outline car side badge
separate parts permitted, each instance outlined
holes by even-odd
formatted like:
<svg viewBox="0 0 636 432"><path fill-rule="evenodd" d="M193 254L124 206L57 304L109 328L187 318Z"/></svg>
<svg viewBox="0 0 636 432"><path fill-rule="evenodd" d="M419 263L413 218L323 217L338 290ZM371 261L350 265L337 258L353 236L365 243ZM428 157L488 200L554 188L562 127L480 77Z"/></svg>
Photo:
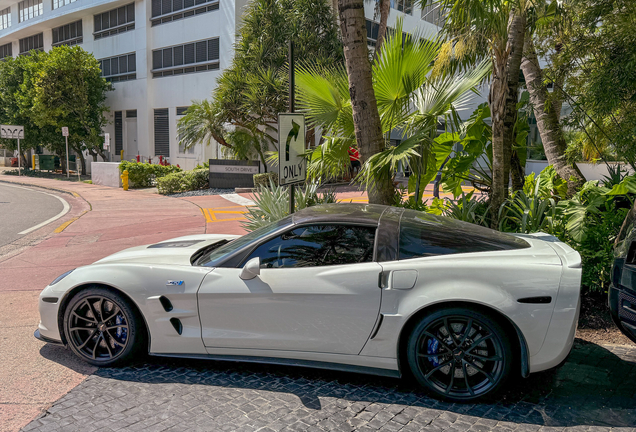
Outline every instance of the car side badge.
<svg viewBox="0 0 636 432"><path fill-rule="evenodd" d="M179 286L183 285L184 281L183 280L179 281L168 280L166 283L166 286Z"/></svg>

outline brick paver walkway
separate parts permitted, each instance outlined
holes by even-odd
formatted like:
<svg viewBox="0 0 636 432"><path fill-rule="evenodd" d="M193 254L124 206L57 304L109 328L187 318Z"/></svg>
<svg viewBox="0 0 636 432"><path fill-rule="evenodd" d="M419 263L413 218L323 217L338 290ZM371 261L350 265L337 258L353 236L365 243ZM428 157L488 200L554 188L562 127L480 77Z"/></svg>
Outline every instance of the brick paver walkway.
<svg viewBox="0 0 636 432"><path fill-rule="evenodd" d="M636 346L600 346L578 340L567 363L556 371L540 373L514 383L494 401L475 404L451 404L434 400L408 381L300 368L185 360L170 361L153 358L143 365L118 369L101 369L57 402L40 418L29 424L24 431L267 431L490 431L603 431L607 430L636 431L636 371Z"/></svg>

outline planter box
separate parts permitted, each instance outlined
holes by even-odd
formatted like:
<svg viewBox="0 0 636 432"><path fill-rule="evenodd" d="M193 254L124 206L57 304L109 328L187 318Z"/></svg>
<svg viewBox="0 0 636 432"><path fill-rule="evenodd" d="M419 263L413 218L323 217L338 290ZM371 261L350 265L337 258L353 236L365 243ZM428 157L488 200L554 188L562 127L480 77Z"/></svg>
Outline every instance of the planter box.
<svg viewBox="0 0 636 432"><path fill-rule="evenodd" d="M119 162L91 162L91 177L93 184L117 188L122 187L122 184L119 169Z"/></svg>

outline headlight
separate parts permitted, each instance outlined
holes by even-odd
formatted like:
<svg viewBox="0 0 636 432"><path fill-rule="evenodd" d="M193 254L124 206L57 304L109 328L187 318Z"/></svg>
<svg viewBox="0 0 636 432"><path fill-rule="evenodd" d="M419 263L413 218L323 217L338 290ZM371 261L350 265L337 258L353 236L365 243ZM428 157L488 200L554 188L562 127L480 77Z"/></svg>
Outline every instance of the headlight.
<svg viewBox="0 0 636 432"><path fill-rule="evenodd" d="M73 271L75 270L73 269L66 272L59 276L48 285L51 286L59 282Z"/></svg>

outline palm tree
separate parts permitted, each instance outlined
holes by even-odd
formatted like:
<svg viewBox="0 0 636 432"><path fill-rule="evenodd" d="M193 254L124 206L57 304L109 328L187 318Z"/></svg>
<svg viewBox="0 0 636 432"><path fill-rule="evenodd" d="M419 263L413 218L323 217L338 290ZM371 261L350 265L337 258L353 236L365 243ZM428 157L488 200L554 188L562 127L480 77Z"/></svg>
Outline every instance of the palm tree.
<svg viewBox="0 0 636 432"><path fill-rule="evenodd" d="M526 23L526 10L531 0L440 0L440 7L446 10L445 32L465 47L469 47L462 62L469 68L483 59L492 61L492 74L490 86L489 103L492 116L492 131L493 165L492 169L491 208L498 209L504 201L507 194L514 137L514 127L517 111L519 75ZM495 210L492 214L492 226L497 228L498 222ZM418 0L423 7L427 0Z"/></svg>
<svg viewBox="0 0 636 432"><path fill-rule="evenodd" d="M366 25L363 0L339 0L338 10L349 88L355 135L362 164L373 155L384 149L384 140L382 134L382 127L378 111L373 85L371 65L367 46ZM386 175L378 175L373 189L368 191L370 203L389 204L393 199L393 186Z"/></svg>
<svg viewBox="0 0 636 432"><path fill-rule="evenodd" d="M432 178L452 147L452 141L445 146L445 152L433 152L433 144L440 120L449 125L458 126L460 122L457 112L467 100L471 90L487 75L490 69L490 62L483 62L474 69L464 74L439 75L433 79L429 77L435 60L443 47L437 39L430 40L417 35L408 34L402 38L402 22L398 21L397 30L386 37L382 53L373 66L372 82L382 134L386 135L393 130L401 130L406 138L397 147L388 147L372 155L365 161L359 178L372 192L381 184L392 184L392 176L399 164L408 165L413 172L412 181L416 183L416 200L420 199L421 184L426 185ZM355 125L346 72L343 68L326 69L313 66L299 67L297 74L299 108L306 112L309 122L324 131L326 141L310 155L309 173L316 177L338 175L345 171L349 161L347 150L356 143Z"/></svg>

